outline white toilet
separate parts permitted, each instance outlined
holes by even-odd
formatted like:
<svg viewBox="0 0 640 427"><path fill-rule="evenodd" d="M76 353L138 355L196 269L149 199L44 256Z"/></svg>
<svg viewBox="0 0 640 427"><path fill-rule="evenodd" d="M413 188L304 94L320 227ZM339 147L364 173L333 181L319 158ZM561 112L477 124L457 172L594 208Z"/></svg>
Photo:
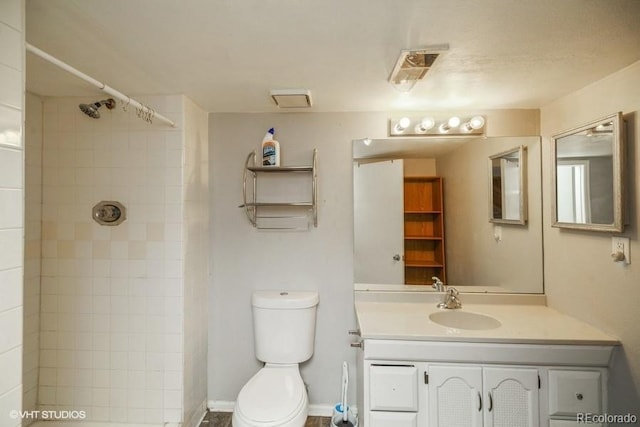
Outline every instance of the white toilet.
<svg viewBox="0 0 640 427"><path fill-rule="evenodd" d="M232 421L233 427L303 427L308 414L308 399L305 385L300 375L298 364L307 360L312 356L314 349L316 310L319 298L317 292L283 291L256 291L252 296L255 351L258 359L265 362L265 366L248 381L241 390L236 400Z"/></svg>

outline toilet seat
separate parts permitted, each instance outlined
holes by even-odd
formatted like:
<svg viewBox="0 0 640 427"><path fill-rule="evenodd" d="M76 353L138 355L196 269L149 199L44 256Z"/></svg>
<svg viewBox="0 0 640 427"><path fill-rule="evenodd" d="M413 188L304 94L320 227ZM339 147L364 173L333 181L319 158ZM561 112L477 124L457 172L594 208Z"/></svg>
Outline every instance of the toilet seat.
<svg viewBox="0 0 640 427"><path fill-rule="evenodd" d="M298 369L298 365L273 365L267 364L247 382L238 395L234 411L234 427L242 427L249 426L253 427L302 426L306 418L308 409L308 400L306 390Z"/></svg>

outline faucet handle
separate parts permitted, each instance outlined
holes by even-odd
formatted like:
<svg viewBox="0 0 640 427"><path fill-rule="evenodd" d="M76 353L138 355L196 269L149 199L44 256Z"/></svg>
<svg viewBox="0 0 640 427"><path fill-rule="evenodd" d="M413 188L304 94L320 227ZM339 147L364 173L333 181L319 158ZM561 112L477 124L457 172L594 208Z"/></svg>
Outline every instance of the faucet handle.
<svg viewBox="0 0 640 427"><path fill-rule="evenodd" d="M438 308L451 309L458 309L462 307L462 304L459 298L458 299L459 292L456 288L452 287L448 287L445 294L442 302L437 305Z"/></svg>

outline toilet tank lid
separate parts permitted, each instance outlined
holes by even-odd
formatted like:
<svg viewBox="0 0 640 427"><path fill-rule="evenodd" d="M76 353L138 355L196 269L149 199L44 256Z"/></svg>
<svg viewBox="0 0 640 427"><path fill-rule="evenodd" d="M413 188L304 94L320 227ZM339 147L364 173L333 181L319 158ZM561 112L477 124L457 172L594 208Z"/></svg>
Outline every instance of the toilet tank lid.
<svg viewBox="0 0 640 427"><path fill-rule="evenodd" d="M274 290L270 291L257 291L252 294L252 305L255 307L277 309L300 309L312 307L317 305L319 300L318 293L313 291L295 291Z"/></svg>

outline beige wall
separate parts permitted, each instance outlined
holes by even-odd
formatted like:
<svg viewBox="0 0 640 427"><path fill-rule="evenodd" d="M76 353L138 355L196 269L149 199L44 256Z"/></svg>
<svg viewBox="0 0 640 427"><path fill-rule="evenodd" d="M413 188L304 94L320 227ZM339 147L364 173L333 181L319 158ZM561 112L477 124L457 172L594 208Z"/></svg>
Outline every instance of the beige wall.
<svg viewBox="0 0 640 427"><path fill-rule="evenodd" d="M0 215L0 391L0 425L4 427L18 426L22 423L18 416L10 411L20 411L22 407L23 298L24 199L24 160L23 121L24 91L24 2L20 0L2 0L0 4Z"/></svg>
<svg viewBox="0 0 640 427"><path fill-rule="evenodd" d="M404 159L403 164L403 174L405 177L418 176L436 176L437 174L436 162L435 159Z"/></svg>
<svg viewBox="0 0 640 427"><path fill-rule="evenodd" d="M638 240L638 232L640 205L640 151L638 147L640 128L638 113L640 109L640 61L584 88L550 103L541 109L541 132L543 136L543 184L544 206L550 207L550 168L552 164L550 148L550 136L622 110L627 121L628 143L629 224L623 234L631 239L631 264L626 266L611 261L611 235L607 233L583 232L558 229L551 227L551 212L547 207L544 212L545 288L550 306L590 323L618 337L623 345L614 358L611 382L610 413L636 412L640 406L640 321L638 317L638 304L640 300L640 244Z"/></svg>
<svg viewBox="0 0 640 427"><path fill-rule="evenodd" d="M437 164L439 173L444 178L445 226L448 283L458 285L497 286L506 291L530 293L539 293L543 291L542 212L540 165L540 137L517 138L513 137L497 137L484 140L472 141L439 160ZM494 224L489 222L489 199L488 160L490 156L516 148L523 144L527 149L527 171L528 219L526 225ZM495 240L496 226L502 239Z"/></svg>
<svg viewBox="0 0 640 427"><path fill-rule="evenodd" d="M212 191L212 275L210 293L209 342L209 398L212 405L223 406L235 400L240 389L261 366L254 356L250 298L252 290L261 289L314 289L320 292L320 304L318 308L315 356L302 365L302 376L310 387L310 400L312 405L330 405L339 399L341 366L342 360L347 360L355 373L355 353L349 346L348 329L355 327L353 308L353 252L352 140L365 137L386 138L388 114L383 113L279 113L275 114L210 114L210 148ZM283 165L309 164L313 148L318 148L319 211L318 228L312 228L307 232L267 232L254 229L238 206L242 199L242 166L250 150L258 150L267 128L276 127L276 136L280 143ZM536 135L538 131L538 110L481 111L487 118L489 136L512 135ZM355 398L353 386L351 400Z"/></svg>

